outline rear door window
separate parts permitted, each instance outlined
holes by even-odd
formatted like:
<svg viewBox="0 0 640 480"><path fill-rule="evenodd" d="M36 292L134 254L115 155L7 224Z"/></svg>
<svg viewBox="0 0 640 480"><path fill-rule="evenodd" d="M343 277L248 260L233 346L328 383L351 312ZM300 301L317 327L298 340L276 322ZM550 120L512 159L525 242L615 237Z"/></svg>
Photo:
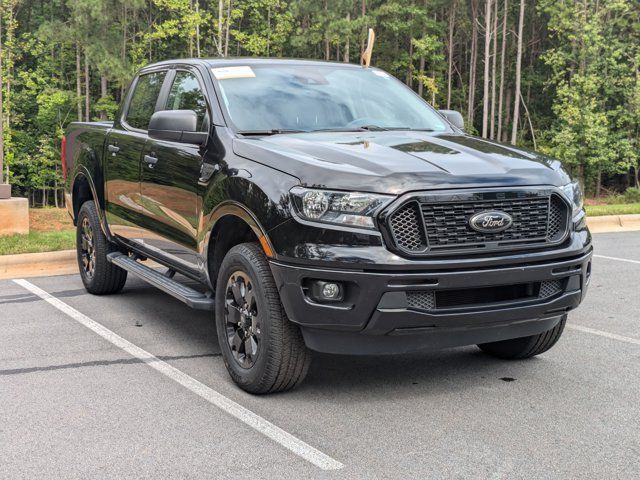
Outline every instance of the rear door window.
<svg viewBox="0 0 640 480"><path fill-rule="evenodd" d="M209 123L209 116L205 96L195 75L186 71L177 71L167 99L166 110L193 110L197 115L197 127L198 131L208 131Z"/></svg>
<svg viewBox="0 0 640 480"><path fill-rule="evenodd" d="M134 92L131 98L126 117L126 123L131 127L147 131L150 119L155 110L156 103L166 74L166 71L145 74L140 76L136 84Z"/></svg>

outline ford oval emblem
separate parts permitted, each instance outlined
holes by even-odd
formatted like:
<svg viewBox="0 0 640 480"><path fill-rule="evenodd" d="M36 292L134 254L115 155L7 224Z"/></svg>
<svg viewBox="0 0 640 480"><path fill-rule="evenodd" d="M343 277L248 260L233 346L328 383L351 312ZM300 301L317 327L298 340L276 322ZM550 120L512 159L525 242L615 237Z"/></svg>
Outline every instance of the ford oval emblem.
<svg viewBox="0 0 640 480"><path fill-rule="evenodd" d="M501 232L507 229L512 225L513 221L512 217L507 213L500 211L483 211L472 216L469 220L469 224L471 228L479 232L486 233L494 233Z"/></svg>

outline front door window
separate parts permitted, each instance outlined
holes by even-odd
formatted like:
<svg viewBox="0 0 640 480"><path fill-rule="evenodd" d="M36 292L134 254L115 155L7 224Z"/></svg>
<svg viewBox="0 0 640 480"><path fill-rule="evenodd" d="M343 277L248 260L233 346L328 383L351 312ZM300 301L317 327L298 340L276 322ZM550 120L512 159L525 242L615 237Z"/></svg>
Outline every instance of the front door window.
<svg viewBox="0 0 640 480"><path fill-rule="evenodd" d="M192 73L185 71L177 71L174 81L168 96L166 107L167 110L192 110L196 112L198 120L197 125L198 131L207 131L209 126L209 119L206 100L197 79Z"/></svg>

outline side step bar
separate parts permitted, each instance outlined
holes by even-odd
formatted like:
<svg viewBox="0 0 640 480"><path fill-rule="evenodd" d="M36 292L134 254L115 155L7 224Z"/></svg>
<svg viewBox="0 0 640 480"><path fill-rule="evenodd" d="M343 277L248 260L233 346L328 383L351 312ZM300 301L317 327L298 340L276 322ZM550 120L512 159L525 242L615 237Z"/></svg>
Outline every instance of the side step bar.
<svg viewBox="0 0 640 480"><path fill-rule="evenodd" d="M215 305L214 297L209 294L202 293L180 283L165 275L138 262L127 255L118 252L114 252L107 255L108 261L134 275L139 277L154 286L183 302L193 309L214 311Z"/></svg>

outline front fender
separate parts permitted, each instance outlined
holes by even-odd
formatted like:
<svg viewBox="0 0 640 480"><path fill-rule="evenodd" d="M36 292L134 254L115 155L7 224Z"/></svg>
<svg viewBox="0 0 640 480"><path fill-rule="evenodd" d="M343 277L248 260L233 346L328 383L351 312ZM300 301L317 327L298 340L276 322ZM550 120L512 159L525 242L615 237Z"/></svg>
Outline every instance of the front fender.
<svg viewBox="0 0 640 480"><path fill-rule="evenodd" d="M227 216L233 216L240 219L249 226L257 238L262 242L266 242L269 249L273 250L267 231L252 211L245 205L237 201L229 200L218 205L211 213L208 217L204 230L205 234L202 239L200 249L206 261L212 234L218 221Z"/></svg>
<svg viewBox="0 0 640 480"><path fill-rule="evenodd" d="M232 166L225 166L207 187L202 197L202 221L198 241L199 255L206 256L212 232L219 220L228 215L233 215L244 221L259 239L265 238L270 248L269 231L291 218L288 193L290 189L299 184L298 179L251 160L235 157L230 162Z"/></svg>

